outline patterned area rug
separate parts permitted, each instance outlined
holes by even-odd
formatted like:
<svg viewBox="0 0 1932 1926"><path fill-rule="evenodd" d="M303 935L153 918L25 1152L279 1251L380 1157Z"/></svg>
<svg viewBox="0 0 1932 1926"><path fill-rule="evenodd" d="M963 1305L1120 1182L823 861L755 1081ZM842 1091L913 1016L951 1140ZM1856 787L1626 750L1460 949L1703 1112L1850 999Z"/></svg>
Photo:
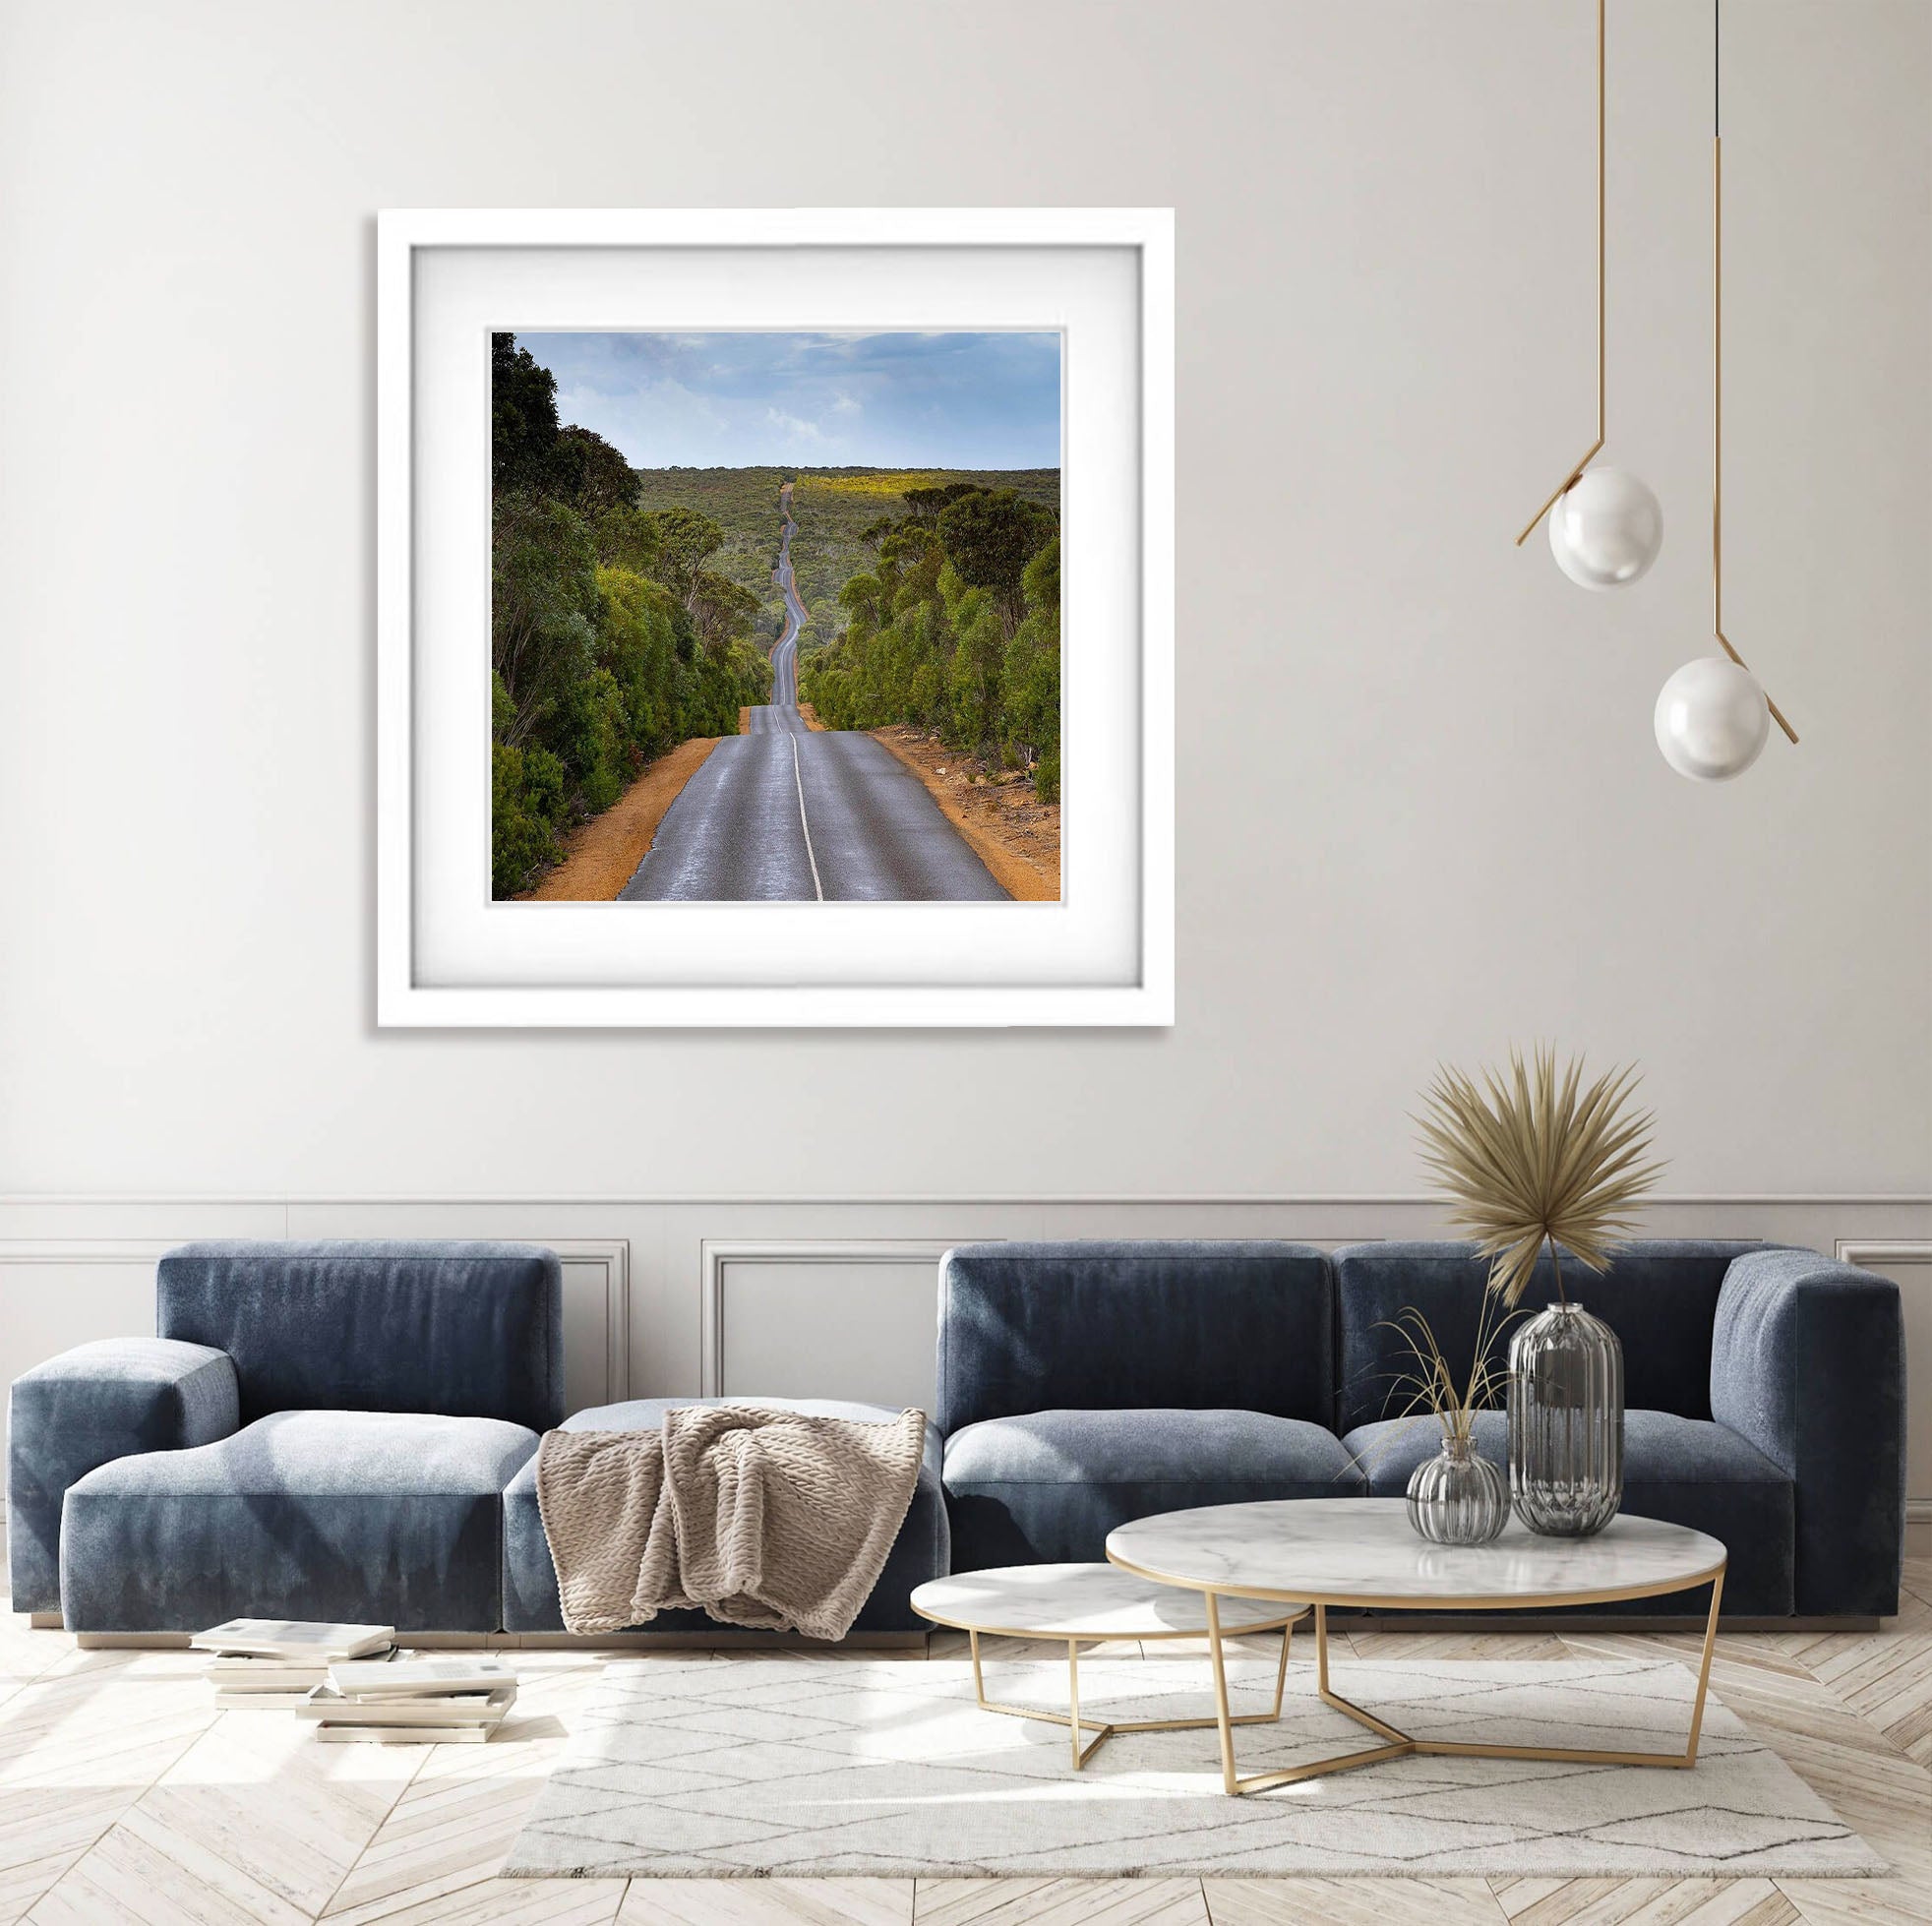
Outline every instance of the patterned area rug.
<svg viewBox="0 0 1932 1926"><path fill-rule="evenodd" d="M522 1876L804 1876L1509 1875L1513 1876L1874 1875L1890 1868L1712 1695L1694 1772L1480 1759L1412 1758L1237 1799L1223 1794L1212 1729L1115 1736L1079 1775L1070 1771L1064 1729L979 1711L967 1662L716 1655L614 1663L513 1849L505 1873ZM1614 1750L1682 1748L1695 1682L1677 1663L1611 1661L1338 1663L1333 1688L1416 1736ZM1185 1716L1213 1710L1206 1659L1084 1659L1082 1711L1097 1718ZM1292 1663L1282 1722L1239 1728L1237 1751L1243 1775L1361 1748L1370 1735L1314 1698L1312 1664ZM990 1698L1064 1709L1065 1667L1039 1659L1000 1664L995 1647L986 1671ZM1274 1665L1246 1657L1230 1664L1242 1712L1266 1709Z"/></svg>

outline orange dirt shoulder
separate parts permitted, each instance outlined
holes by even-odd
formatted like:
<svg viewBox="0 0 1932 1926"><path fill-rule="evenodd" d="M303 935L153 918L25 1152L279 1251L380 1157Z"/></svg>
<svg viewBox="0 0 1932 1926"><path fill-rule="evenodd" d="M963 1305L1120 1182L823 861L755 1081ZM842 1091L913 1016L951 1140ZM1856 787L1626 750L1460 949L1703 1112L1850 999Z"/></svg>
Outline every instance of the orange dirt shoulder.
<svg viewBox="0 0 1932 1926"><path fill-rule="evenodd" d="M1030 780L1018 773L991 770L977 758L953 751L910 726L897 725L870 732L925 785L940 809L1011 897L1023 901L1058 901L1060 897L1060 807L1042 803L1035 798Z"/></svg>
<svg viewBox="0 0 1932 1926"><path fill-rule="evenodd" d="M649 850L659 823L686 784L722 738L696 738L686 741L651 762L612 807L576 829L569 840L565 858L523 900L557 901L562 900L606 901L616 899Z"/></svg>

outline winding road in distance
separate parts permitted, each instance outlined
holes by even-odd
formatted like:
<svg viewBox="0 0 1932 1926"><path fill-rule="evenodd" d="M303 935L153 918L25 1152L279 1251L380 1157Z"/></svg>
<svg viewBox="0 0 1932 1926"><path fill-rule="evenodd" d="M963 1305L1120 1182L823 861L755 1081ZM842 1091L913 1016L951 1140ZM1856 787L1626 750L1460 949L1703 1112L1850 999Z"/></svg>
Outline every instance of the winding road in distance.
<svg viewBox="0 0 1932 1926"><path fill-rule="evenodd" d="M796 593L790 557L792 483L781 487L782 540L774 579L784 594L788 622L772 653L772 700L750 710L748 734L722 740L695 771L664 816L651 848L620 894L619 900L741 901L746 900L1003 900L1008 895L942 813L927 790L883 746L865 733L811 731L797 707L797 636L806 613Z"/></svg>

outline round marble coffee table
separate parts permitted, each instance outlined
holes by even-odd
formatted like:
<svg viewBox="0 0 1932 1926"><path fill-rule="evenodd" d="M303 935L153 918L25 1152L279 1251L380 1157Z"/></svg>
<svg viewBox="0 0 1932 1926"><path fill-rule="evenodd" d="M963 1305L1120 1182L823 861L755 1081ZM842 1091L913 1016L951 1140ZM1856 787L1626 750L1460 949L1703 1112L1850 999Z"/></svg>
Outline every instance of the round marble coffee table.
<svg viewBox="0 0 1932 1926"><path fill-rule="evenodd" d="M926 1582L910 1595L913 1609L934 1623L969 1633L976 1697L982 1710L1067 1726L1073 1769L1080 1770L1107 1739L1118 1732L1225 1727L1280 1719L1292 1625L1306 1613L1306 1605L1295 1600L1229 1597L1221 1610L1213 1597L1135 1576L1107 1564L1061 1564L981 1570ZM1078 1686L1078 1648L1083 1643L1202 1638L1215 1630L1217 1715L1212 1717L1105 1721L1081 1716ZM987 1700L981 1666L981 1635L1063 1642L1067 1650L1069 1697L1067 1713L1006 1705ZM1219 1657L1219 1636L1276 1631L1283 1632L1272 1712L1231 1716ZM1083 1748L1082 1732L1096 1734Z"/></svg>
<svg viewBox="0 0 1932 1926"><path fill-rule="evenodd" d="M1117 1528L1107 1538L1108 1559L1124 1573L1188 1590L1203 1600L1215 1681L1224 1782L1229 1793L1241 1793L1417 1754L1694 1768L1718 1624L1726 1554L1722 1543L1694 1530L1623 1514L1593 1537L1560 1538L1536 1535L1516 1522L1486 1546L1449 1547L1425 1542L1412 1530L1401 1498L1355 1498L1277 1501L1210 1507L1144 1518ZM1329 1687L1326 1615L1329 1605L1416 1610L1546 1608L1660 1595L1710 1584L1712 1595L1687 1746L1682 1754L1503 1746L1416 1739L1336 1694ZM1237 1773L1222 1651L1223 1609L1229 1602L1294 1598L1314 1607L1318 1691L1323 1701L1378 1734L1384 1744L1339 1757L1242 1778Z"/></svg>

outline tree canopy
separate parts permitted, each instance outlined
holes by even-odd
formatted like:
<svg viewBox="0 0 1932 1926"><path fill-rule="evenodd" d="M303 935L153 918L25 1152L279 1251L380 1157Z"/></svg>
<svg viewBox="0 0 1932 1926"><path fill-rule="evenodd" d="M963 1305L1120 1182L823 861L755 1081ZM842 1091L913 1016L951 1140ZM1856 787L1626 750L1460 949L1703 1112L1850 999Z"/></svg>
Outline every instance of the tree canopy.
<svg viewBox="0 0 1932 1926"><path fill-rule="evenodd" d="M619 450L594 432L577 426L566 426L559 431L552 458L556 493L574 502L582 513L593 514L606 510L630 508L636 500L636 476Z"/></svg>
<svg viewBox="0 0 1932 1926"><path fill-rule="evenodd" d="M690 606L704 563L723 543L726 532L715 519L688 508L677 507L651 512L644 516L658 550L657 575Z"/></svg>
<svg viewBox="0 0 1932 1926"><path fill-rule="evenodd" d="M992 590L1010 634L1024 616L1026 604L1022 578L1026 565L1057 533L1057 517L1042 505L1021 499L1011 489L993 492L978 491L958 497L945 507L938 519L938 535L950 561L966 584Z"/></svg>
<svg viewBox="0 0 1932 1926"><path fill-rule="evenodd" d="M517 348L513 334L494 333L492 341L493 484L496 490L540 488L547 478L559 429L553 373L536 362L527 349Z"/></svg>
<svg viewBox="0 0 1932 1926"><path fill-rule="evenodd" d="M969 495L984 492L977 483L955 482L933 487L915 487L905 490L902 497L912 520L918 523L936 523L944 510L953 503Z"/></svg>

